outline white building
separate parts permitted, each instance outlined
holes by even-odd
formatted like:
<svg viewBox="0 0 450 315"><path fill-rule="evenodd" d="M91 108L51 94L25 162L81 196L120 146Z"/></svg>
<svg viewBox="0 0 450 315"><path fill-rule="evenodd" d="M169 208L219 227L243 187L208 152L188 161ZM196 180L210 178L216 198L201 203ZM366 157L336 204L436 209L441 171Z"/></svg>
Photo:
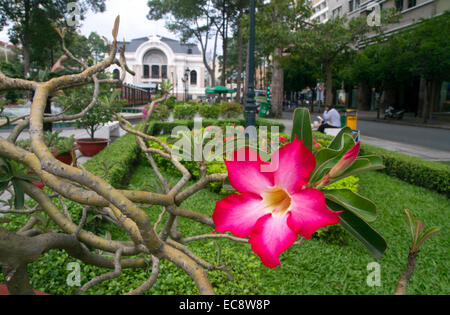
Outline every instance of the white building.
<svg viewBox="0 0 450 315"><path fill-rule="evenodd" d="M187 95L189 99L195 99L205 94L205 68L203 61L202 54L197 46L193 44L184 44L179 41L155 35L134 39L128 42L118 42L119 48L125 44L125 55L127 66L137 74L133 76L127 73L124 82L142 88L155 88L164 80L170 80L174 86L173 95L182 101ZM109 70L116 76L121 76L121 69L116 65L112 65Z"/></svg>

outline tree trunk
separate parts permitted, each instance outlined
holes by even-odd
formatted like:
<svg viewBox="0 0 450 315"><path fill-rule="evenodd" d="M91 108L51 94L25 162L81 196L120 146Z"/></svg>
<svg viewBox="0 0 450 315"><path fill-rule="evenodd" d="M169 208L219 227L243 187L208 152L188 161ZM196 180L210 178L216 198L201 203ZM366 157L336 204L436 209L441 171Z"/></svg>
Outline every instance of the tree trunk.
<svg viewBox="0 0 450 315"><path fill-rule="evenodd" d="M333 76L330 62L325 64L326 80L326 87L325 104L329 106L332 106L334 102L333 101Z"/></svg>
<svg viewBox="0 0 450 315"><path fill-rule="evenodd" d="M360 84L359 85L358 94L357 109L360 110L365 111L370 110L370 101L371 97L369 85L368 87L367 84L362 83Z"/></svg>
<svg viewBox="0 0 450 315"><path fill-rule="evenodd" d="M417 116L421 118L424 118L424 111L426 100L426 80L422 75L420 78L419 92L418 111Z"/></svg>
<svg viewBox="0 0 450 315"><path fill-rule="evenodd" d="M237 31L238 41L238 57L237 76L236 83L237 85L236 102L241 103L241 88L242 82L243 62L243 58L242 54L243 48L243 42L242 29L241 22L242 12L241 10L238 20L238 27Z"/></svg>
<svg viewBox="0 0 450 315"><path fill-rule="evenodd" d="M272 75L272 103L271 110L272 114L276 117L282 117L283 104L284 76L284 72L281 66L280 59L282 55L282 48L277 47L274 52L273 64Z"/></svg>
<svg viewBox="0 0 450 315"><path fill-rule="evenodd" d="M34 295L34 292L30 284L27 269L27 265L23 264L15 266L9 266L4 264L2 267L6 285L11 296L12 295Z"/></svg>

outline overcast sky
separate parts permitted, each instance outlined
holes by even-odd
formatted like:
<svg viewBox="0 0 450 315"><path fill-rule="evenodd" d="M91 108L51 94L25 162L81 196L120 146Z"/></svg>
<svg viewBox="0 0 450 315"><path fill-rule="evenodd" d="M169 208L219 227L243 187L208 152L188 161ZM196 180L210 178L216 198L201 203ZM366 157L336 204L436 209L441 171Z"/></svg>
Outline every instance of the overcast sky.
<svg viewBox="0 0 450 315"><path fill-rule="evenodd" d="M164 27L165 21L151 21L146 18L149 9L147 5L147 0L106 0L106 12L95 14L91 12L87 14L86 19L82 22L81 33L87 36L93 31L110 39L112 39L111 32L116 15L120 15L121 21L120 25L119 40L129 40L154 34L177 39L175 35L171 33ZM0 41L4 41L9 42L6 29L0 32Z"/></svg>

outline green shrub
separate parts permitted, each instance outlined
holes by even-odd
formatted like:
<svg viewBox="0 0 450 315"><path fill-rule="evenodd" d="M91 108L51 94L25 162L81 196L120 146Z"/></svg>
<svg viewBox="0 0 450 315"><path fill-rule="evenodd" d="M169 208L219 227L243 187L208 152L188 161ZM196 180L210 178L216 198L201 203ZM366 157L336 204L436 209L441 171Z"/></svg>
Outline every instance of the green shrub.
<svg viewBox="0 0 450 315"><path fill-rule="evenodd" d="M177 101L175 97L173 96L170 97L165 101L161 103L166 106L171 110L173 110L176 105L177 105Z"/></svg>
<svg viewBox="0 0 450 315"><path fill-rule="evenodd" d="M194 119L195 116L198 111L198 106L195 104L183 103L185 104L176 105L174 109L174 118L180 120L190 120Z"/></svg>
<svg viewBox="0 0 450 315"><path fill-rule="evenodd" d="M221 113L224 118L237 118L241 116L244 112L243 106L241 104L234 102L230 103L226 102L220 104L221 109Z"/></svg>
<svg viewBox="0 0 450 315"><path fill-rule="evenodd" d="M199 113L201 117L208 119L218 119L221 113L221 107L217 105L202 104L200 105L199 106Z"/></svg>
<svg viewBox="0 0 450 315"><path fill-rule="evenodd" d="M126 182L132 172L135 165L140 157L140 149L135 139L135 135L128 134L114 142L101 152L83 165L88 171L98 176L103 176L105 173L105 167L109 169L105 178L106 181L110 183L113 187L118 188L122 187Z"/></svg>
<svg viewBox="0 0 450 315"><path fill-rule="evenodd" d="M176 127L185 126L191 130L194 128L194 120L177 120L170 122L152 121L149 126L149 134L154 136L163 135L168 135L172 134L172 130ZM203 127L211 126L215 126L223 128L227 126L245 126L245 119L227 119L221 120L203 119L202 124ZM270 121L260 118L256 119L257 127L266 126L269 132L271 127L278 127L280 132L284 132L285 128L284 124Z"/></svg>
<svg viewBox="0 0 450 315"><path fill-rule="evenodd" d="M438 192L448 196L450 193L450 168L444 164L437 163L406 155L363 143L361 146L361 155L376 155L382 158L386 168L382 172L400 179L406 182ZM318 142L325 145L331 141L332 137L319 133L315 133L314 136Z"/></svg>

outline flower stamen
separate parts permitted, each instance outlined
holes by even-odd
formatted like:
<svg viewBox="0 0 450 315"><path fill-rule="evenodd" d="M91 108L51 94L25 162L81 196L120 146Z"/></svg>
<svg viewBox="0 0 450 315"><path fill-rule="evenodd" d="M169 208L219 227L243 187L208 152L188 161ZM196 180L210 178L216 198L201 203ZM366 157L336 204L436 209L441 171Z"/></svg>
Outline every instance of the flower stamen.
<svg viewBox="0 0 450 315"><path fill-rule="evenodd" d="M290 195L283 189L278 187L274 187L261 194L265 207L269 213L271 213L274 215L282 215L286 213L290 208L292 200Z"/></svg>

